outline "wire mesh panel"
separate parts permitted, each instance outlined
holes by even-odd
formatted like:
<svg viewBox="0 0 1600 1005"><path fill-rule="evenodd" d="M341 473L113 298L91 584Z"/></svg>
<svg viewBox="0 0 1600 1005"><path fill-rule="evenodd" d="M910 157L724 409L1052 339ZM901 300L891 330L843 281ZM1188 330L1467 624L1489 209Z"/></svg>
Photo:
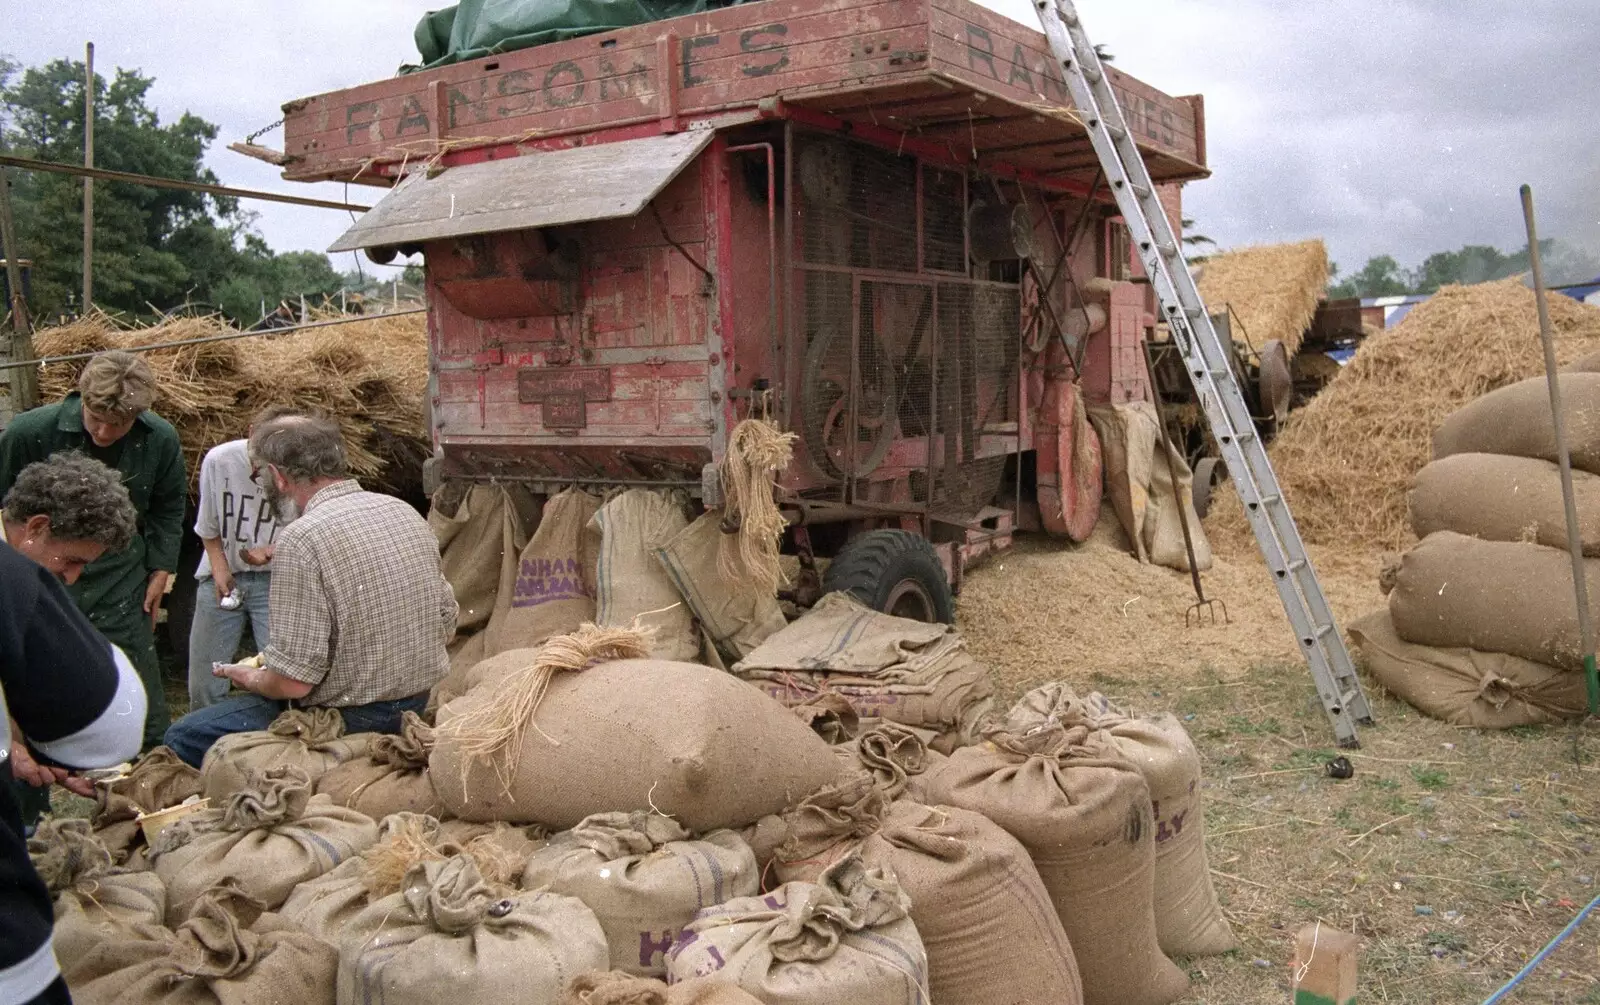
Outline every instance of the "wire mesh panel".
<svg viewBox="0 0 1600 1005"><path fill-rule="evenodd" d="M942 170L924 166L922 178L922 198L923 268L930 271L966 273L966 215L965 210L966 176L961 172Z"/></svg>
<svg viewBox="0 0 1600 1005"><path fill-rule="evenodd" d="M795 199L791 200L798 351L805 355L792 391L805 451L828 487L813 494L846 497L868 480L906 479L913 502L933 504L941 513L974 514L994 497L1015 447L1020 298L1017 284L968 279L967 172L931 166L832 135L798 134L792 148ZM925 449L895 447L920 440Z"/></svg>
<svg viewBox="0 0 1600 1005"><path fill-rule="evenodd" d="M802 253L807 263L902 272L917 271L916 160L829 137L807 137L798 145L796 169L801 192L800 209L806 220Z"/></svg>

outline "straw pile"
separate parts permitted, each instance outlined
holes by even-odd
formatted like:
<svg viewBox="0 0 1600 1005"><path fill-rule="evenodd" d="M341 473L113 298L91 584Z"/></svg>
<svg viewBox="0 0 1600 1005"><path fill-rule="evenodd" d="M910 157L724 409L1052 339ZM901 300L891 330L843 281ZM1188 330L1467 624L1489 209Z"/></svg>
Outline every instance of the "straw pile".
<svg viewBox="0 0 1600 1005"><path fill-rule="evenodd" d="M1303 536L1311 542L1364 551L1403 549L1411 539L1405 500L1411 477L1431 459L1431 436L1441 421L1455 409L1494 389L1544 372L1534 295L1518 279L1447 289L1414 308L1398 326L1367 339L1341 373L1305 408L1295 411L1270 448L1270 455ZM1600 348L1600 311L1557 294L1549 298L1558 358L1563 366ZM1217 498L1207 522L1211 535L1239 542L1250 536L1237 496L1228 491Z"/></svg>
<svg viewBox="0 0 1600 1005"><path fill-rule="evenodd" d="M202 455L216 444L244 436L251 416L270 403L320 409L339 420L344 430L352 471L367 487L402 494L420 493L420 465L428 450L423 404L427 378L427 345L423 315L354 321L349 324L145 352L160 387L154 410L178 429L193 487ZM85 319L34 334L35 349L42 356L66 355L212 336L235 330L222 318L176 318L151 327L123 328L98 311ZM74 390L84 360L44 366L40 376L41 400L54 402Z"/></svg>
<svg viewBox="0 0 1600 1005"><path fill-rule="evenodd" d="M1019 540L1015 549L970 571L958 601L958 621L973 656L994 669L998 707L1003 707L1026 691L1050 680L1088 681L1097 673L1162 688L1188 682L1213 670L1229 676L1261 663L1299 661L1298 646L1266 567L1253 546L1215 557L1213 567L1203 577L1206 596L1224 601L1230 622L1225 624L1219 610L1215 626L1206 617L1198 627L1186 627L1186 611L1196 600L1188 575L1134 559L1127 539L1109 507L1104 510L1090 540L1078 546L1030 535ZM1383 604L1372 561L1313 546L1310 553L1330 603L1342 622Z"/></svg>
<svg viewBox="0 0 1600 1005"><path fill-rule="evenodd" d="M1295 354L1324 294L1328 279L1327 253L1321 239L1298 243L1252 247L1215 255L1205 260L1198 284L1203 300L1212 311L1232 308L1234 338L1258 348L1268 340L1281 339L1291 357Z"/></svg>

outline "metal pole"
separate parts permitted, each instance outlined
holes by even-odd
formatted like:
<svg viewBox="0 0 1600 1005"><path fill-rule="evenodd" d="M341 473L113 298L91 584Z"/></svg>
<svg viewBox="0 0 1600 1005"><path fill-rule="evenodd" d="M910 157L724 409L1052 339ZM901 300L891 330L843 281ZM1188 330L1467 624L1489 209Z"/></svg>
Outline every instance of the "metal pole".
<svg viewBox="0 0 1600 1005"><path fill-rule="evenodd" d="M83 182L83 235L82 298L80 315L87 316L92 304L93 280L94 212L94 180L86 175ZM94 44L90 42L86 44L85 68L84 168L93 170L94 165L95 76L94 67Z"/></svg>
<svg viewBox="0 0 1600 1005"><path fill-rule="evenodd" d="M0 167L0 248L4 253L10 301L10 314L13 331L11 342L12 367L18 371L10 380L13 409L18 413L38 406L37 372L27 362L17 365L16 361L31 361L35 353L21 280L20 251L16 240L10 193L9 173Z"/></svg>
<svg viewBox="0 0 1600 1005"><path fill-rule="evenodd" d="M1559 378L1537 235L1531 186L1523 185L1520 191L1528 238L1528 244L1553 421L1553 431L1557 449L1569 548L1573 569L1574 588L1587 686L1589 716L1600 713L1600 675L1597 671L1594 634L1591 619L1585 568L1566 437Z"/></svg>
<svg viewBox="0 0 1600 1005"><path fill-rule="evenodd" d="M0 167L13 167L23 170L53 173L155 187L258 200L345 211L368 211L372 206L316 199L279 193L194 182L128 172L115 171L0 154Z"/></svg>

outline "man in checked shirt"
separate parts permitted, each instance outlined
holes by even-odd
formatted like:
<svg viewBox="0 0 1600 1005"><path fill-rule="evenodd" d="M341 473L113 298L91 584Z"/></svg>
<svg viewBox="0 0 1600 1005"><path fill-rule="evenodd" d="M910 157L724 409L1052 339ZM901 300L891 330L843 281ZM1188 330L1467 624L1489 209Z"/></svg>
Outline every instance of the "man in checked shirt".
<svg viewBox="0 0 1600 1005"><path fill-rule="evenodd" d="M350 732L399 732L404 711L423 712L431 688L448 672L446 645L453 633L459 608L442 573L436 537L421 516L399 499L364 491L349 475L339 426L323 417L295 415L264 422L251 433L248 451L262 486L279 519L269 603L270 645L263 651L263 666L227 665L214 671L249 693L192 712L171 725L164 740L185 762L198 767L212 744L224 734L265 729L288 705L336 707Z"/></svg>

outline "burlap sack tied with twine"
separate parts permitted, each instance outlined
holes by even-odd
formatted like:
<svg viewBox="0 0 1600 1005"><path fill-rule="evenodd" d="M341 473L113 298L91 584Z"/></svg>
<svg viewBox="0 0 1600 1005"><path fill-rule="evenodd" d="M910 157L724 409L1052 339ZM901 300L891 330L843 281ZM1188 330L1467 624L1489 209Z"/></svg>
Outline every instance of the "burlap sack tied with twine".
<svg viewBox="0 0 1600 1005"><path fill-rule="evenodd" d="M1496 729L1525 725L1558 723L1587 715L1587 687L1584 675L1504 654L1481 652L1463 647L1442 648L1406 643L1396 634L1387 609L1380 609L1348 625L1349 635L1360 650L1367 668L1385 689L1426 714L1456 725Z"/></svg>
<svg viewBox="0 0 1600 1005"><path fill-rule="evenodd" d="M325 707L290 708L281 714L263 731L251 731L222 736L207 752L200 768L204 795L215 803L246 787L250 775L282 767L292 767L302 771L313 784L325 773L335 767L364 755L373 734L346 734L343 717L337 709Z"/></svg>
<svg viewBox="0 0 1600 1005"><path fill-rule="evenodd" d="M834 753L849 767L867 770L891 800L907 795L917 799L923 775L945 761L946 756L933 750L931 745L938 734L886 720L870 719L864 721L855 738L834 745Z"/></svg>
<svg viewBox="0 0 1600 1005"><path fill-rule="evenodd" d="M606 968L609 956L604 935L592 911L574 898L539 892L516 892L486 884L471 858L457 856L418 865L407 874L402 891L374 902L347 925L340 942L337 994L338 1005L358 1005L379 1000L388 1005L438 1005L457 1001L486 1005L557 1005L573 976Z"/></svg>
<svg viewBox="0 0 1600 1005"><path fill-rule="evenodd" d="M448 834L437 818L402 811L380 821L378 842L324 875L296 886L278 913L337 948L344 928L372 902L400 891L410 870L427 861L444 861L459 854L471 857L486 881L499 886L513 885L519 879L529 855L541 845L517 829L504 825L477 828L475 832L458 839Z"/></svg>
<svg viewBox="0 0 1600 1005"><path fill-rule="evenodd" d="M785 840L772 857L772 873L781 881L815 881L826 869L852 854L896 877L911 900L910 914L928 954L930 999L976 1005L1013 1005L1018 1002L1046 1001L1075 1004L1082 1001L1082 984L1072 948L1027 851L1009 834L980 814L951 807L930 807L907 801L890 802L885 791L865 774L804 799L784 814Z"/></svg>
<svg viewBox="0 0 1600 1005"><path fill-rule="evenodd" d="M149 868L144 853L144 836L137 822L138 816L181 804L184 800L200 794L202 787L199 771L183 762L171 749L160 745L136 760L127 776L95 784L95 807L90 816L98 839L111 853L116 864L135 869Z"/></svg>
<svg viewBox="0 0 1600 1005"><path fill-rule="evenodd" d="M509 650L536 646L550 638L576 630L583 623L593 621L596 615L594 574L599 543L588 539L585 528L601 504L598 498L573 487L546 500L538 524L518 558L511 590L500 590L489 623L484 630L484 658Z"/></svg>
<svg viewBox="0 0 1600 1005"><path fill-rule="evenodd" d="M166 891L161 879L149 871L125 872L114 867L112 853L94 836L86 819L42 819L34 836L27 841L29 856L54 901L55 920L53 942L59 959L77 959L102 941L128 937L140 925L161 925L165 917Z"/></svg>
<svg viewBox="0 0 1600 1005"><path fill-rule="evenodd" d="M572 982L562 1000L562 1005L763 1005L760 1001L735 985L708 978L697 979L670 985L655 979L639 977L618 971L582 975Z"/></svg>
<svg viewBox="0 0 1600 1005"><path fill-rule="evenodd" d="M1164 1005L1184 995L1189 978L1160 952L1154 908L1155 831L1148 787L1141 773L1103 732L1050 720L1024 734L990 729L983 744L958 750L926 780L929 800L981 813L1005 829L1027 849L1043 881L1074 951L1088 1005Z"/></svg>
<svg viewBox="0 0 1600 1005"><path fill-rule="evenodd" d="M650 634L650 657L666 660L694 661L701 652L701 637L695 627L693 615L668 573L655 558L656 550L689 527L682 501L664 493L643 489L629 489L608 500L589 520L590 537L599 536L595 624L603 628L645 628Z"/></svg>
<svg viewBox="0 0 1600 1005"><path fill-rule="evenodd" d="M840 767L827 746L786 710L738 680L705 666L640 659L648 647L638 631L590 627L549 641L524 666L495 685L479 688L442 709L429 772L446 809L462 819L536 823L568 829L594 813L652 810L675 817L694 832L745 825L834 779Z"/></svg>
<svg viewBox="0 0 1600 1005"><path fill-rule="evenodd" d="M511 589L516 576L518 557L528 538L523 512L535 509L526 488L501 485L467 485L456 483L443 486L432 498L427 520L437 539L441 555L441 572L450 584L459 606L457 629L462 634L478 632L487 625L501 591Z"/></svg>
<svg viewBox="0 0 1600 1005"><path fill-rule="evenodd" d="M377 821L399 812L439 815L444 812L427 771L428 759L434 744L434 729L410 711L403 713L401 731L397 734L371 734L367 755L332 768L316 781L316 793L329 796L335 804L355 809Z"/></svg>
<svg viewBox="0 0 1600 1005"><path fill-rule="evenodd" d="M1104 732L1119 751L1141 772L1149 789L1155 828L1154 905L1157 934L1162 951L1170 956L1214 955L1233 949L1238 944L1219 906L1205 853L1200 760L1194 744L1176 717L1168 713L1138 717L1117 707L1098 691L1081 697L1059 681L1036 689L1020 699L1007 716L1006 729L1022 733L1054 718L1068 728L1081 725Z"/></svg>
<svg viewBox="0 0 1600 1005"><path fill-rule="evenodd" d="M767 1005L927 1005L927 954L909 914L910 901L893 876L880 869L866 867L857 856L848 856L824 872L817 883L788 883L766 896L737 899L702 911L685 930L667 957L671 983L711 975L736 984Z"/></svg>
<svg viewBox="0 0 1600 1005"><path fill-rule="evenodd" d="M193 904L206 890L232 879L247 894L262 901L269 909L279 907L296 885L326 873L373 844L379 835L376 823L361 813L334 805L326 796L313 796L306 773L294 767L276 767L253 777L248 787L227 797L222 804L189 816L163 830L151 851L154 870L168 886L168 924L182 922Z"/></svg>
<svg viewBox="0 0 1600 1005"><path fill-rule="evenodd" d="M665 955L682 929L703 908L759 892L758 866L749 847L731 830L712 831L695 840L678 822L660 815L637 811L592 815L533 854L520 880L523 889L541 889L578 898L595 912L611 949L611 968L642 976L665 976Z"/></svg>
<svg viewBox="0 0 1600 1005"><path fill-rule="evenodd" d="M756 684L778 701L791 706L811 703L827 692L845 696L860 716L881 718L949 734L948 749L973 741L978 725L992 707L992 681L987 668L973 660L963 639L948 625L925 623L875 612L844 592L827 594L802 617L775 634L732 668L733 673Z"/></svg>
<svg viewBox="0 0 1600 1005"><path fill-rule="evenodd" d="M719 658L728 665L745 656L787 624L776 595L784 579L780 561L780 546L786 523L774 496L777 478L790 466L796 436L764 418L747 418L732 429L718 475L724 496L722 508L709 510L656 552L656 557L703 626Z"/></svg>
<svg viewBox="0 0 1600 1005"><path fill-rule="evenodd" d="M77 958L62 957L63 973L77 1005L255 1005L259 1003L294 1003L298 1005L332 1005L337 956L334 950L274 914L261 913L261 904L239 897L236 891L224 889L201 895L188 919L174 931L143 924L125 938L107 939Z"/></svg>

